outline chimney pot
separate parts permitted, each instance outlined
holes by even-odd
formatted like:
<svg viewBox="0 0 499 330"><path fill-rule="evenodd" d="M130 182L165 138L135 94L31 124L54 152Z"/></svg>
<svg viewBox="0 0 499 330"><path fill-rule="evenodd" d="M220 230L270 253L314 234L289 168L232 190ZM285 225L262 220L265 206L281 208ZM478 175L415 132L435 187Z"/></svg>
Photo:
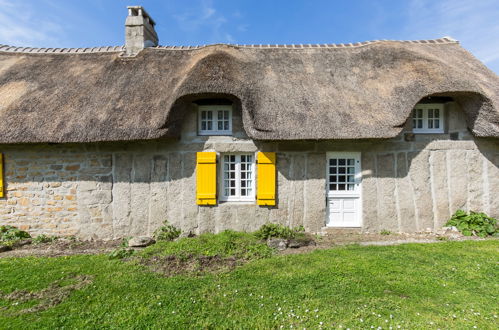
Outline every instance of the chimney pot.
<svg viewBox="0 0 499 330"><path fill-rule="evenodd" d="M134 56L140 52L143 48L157 46L158 44L158 37L154 28L155 24L154 20L150 17L143 7L139 6L128 6L128 16L125 23L125 44L126 54L129 56Z"/></svg>

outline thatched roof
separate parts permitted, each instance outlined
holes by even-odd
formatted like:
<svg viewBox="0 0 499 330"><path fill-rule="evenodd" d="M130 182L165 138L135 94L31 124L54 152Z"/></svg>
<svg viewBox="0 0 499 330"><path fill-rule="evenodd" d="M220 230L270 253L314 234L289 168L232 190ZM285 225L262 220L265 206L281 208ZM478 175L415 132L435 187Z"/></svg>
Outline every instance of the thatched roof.
<svg viewBox="0 0 499 330"><path fill-rule="evenodd" d="M257 46L214 45L201 47L161 47L147 48L134 57L123 57L123 47L105 47L90 49L40 49L0 46L0 143L49 142L80 142L149 139L178 136L182 113L172 106L183 96L216 93L232 95L241 101L244 126L250 138L263 140L391 138L399 134L414 105L425 96L443 94L451 96L462 105L467 115L469 127L476 136L499 137L499 77L451 39L444 39L414 42L382 41L342 45Z"/></svg>

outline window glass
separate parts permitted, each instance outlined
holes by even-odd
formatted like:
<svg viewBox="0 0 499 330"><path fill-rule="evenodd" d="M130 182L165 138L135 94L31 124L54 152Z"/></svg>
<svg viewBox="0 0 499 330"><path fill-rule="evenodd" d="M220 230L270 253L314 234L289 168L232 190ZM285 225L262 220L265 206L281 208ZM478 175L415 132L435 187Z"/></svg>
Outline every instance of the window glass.
<svg viewBox="0 0 499 330"><path fill-rule="evenodd" d="M223 163L222 167L223 171L222 195L222 199L227 201L250 200L254 199L254 155L250 154L227 154L223 156Z"/></svg>
<svg viewBox="0 0 499 330"><path fill-rule="evenodd" d="M443 133L443 129L442 125L443 121L443 104L419 104L414 108L412 117L413 129L415 132L428 133Z"/></svg>
<svg viewBox="0 0 499 330"><path fill-rule="evenodd" d="M340 191L354 190L355 178L355 159L351 158L339 158L335 159L329 159L329 190Z"/></svg>
<svg viewBox="0 0 499 330"><path fill-rule="evenodd" d="M225 105L218 106L214 105L203 105L199 107L199 133L205 135L227 135L232 133L231 117L232 111L231 106Z"/></svg>

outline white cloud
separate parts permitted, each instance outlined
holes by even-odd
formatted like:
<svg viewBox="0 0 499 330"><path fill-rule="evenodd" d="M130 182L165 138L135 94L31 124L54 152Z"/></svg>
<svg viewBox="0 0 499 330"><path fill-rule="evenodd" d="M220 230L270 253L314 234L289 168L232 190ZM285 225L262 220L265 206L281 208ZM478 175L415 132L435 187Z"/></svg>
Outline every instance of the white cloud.
<svg viewBox="0 0 499 330"><path fill-rule="evenodd" d="M63 43L60 37L63 31L63 27L54 19L50 19L50 16L43 12L37 12L35 8L18 0L0 0L0 43L18 46L38 46L49 45L53 47L59 46Z"/></svg>
<svg viewBox="0 0 499 330"><path fill-rule="evenodd" d="M180 14L174 16L181 29L188 32L201 32L205 30L209 30L209 38L208 42L226 42L233 43L235 40L231 34L224 29L224 27L229 20L222 14L217 11L211 0L202 0L198 5L189 9L185 10Z"/></svg>
<svg viewBox="0 0 499 330"><path fill-rule="evenodd" d="M466 0L445 0L441 1L429 0L412 0L409 7L409 20L407 23L407 32L414 38L432 38L446 36L450 36L460 41L463 46L470 51L478 58L490 67L499 72L499 4L497 0L478 0L474 1Z"/></svg>

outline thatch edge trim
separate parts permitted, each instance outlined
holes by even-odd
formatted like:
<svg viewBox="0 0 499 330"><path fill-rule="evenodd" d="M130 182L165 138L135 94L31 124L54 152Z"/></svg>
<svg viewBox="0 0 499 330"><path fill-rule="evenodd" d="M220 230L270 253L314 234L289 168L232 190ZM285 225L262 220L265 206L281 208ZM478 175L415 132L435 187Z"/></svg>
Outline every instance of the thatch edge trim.
<svg viewBox="0 0 499 330"><path fill-rule="evenodd" d="M272 49L281 48L292 49L315 48L351 48L360 47L368 45L386 42L421 44L458 44L458 41L450 37L445 37L437 39L415 40L378 40L350 43L316 44L250 44L246 45L232 44L224 44L224 43L205 45L187 46L171 46L167 45L163 46L149 47L153 49L184 50L198 49L202 48L222 45L225 46L240 48L249 48ZM42 54L46 53L53 54L96 53L100 53L121 52L125 51L125 46L110 46L79 48L46 48L20 47L0 44L0 52L15 53L31 53Z"/></svg>

